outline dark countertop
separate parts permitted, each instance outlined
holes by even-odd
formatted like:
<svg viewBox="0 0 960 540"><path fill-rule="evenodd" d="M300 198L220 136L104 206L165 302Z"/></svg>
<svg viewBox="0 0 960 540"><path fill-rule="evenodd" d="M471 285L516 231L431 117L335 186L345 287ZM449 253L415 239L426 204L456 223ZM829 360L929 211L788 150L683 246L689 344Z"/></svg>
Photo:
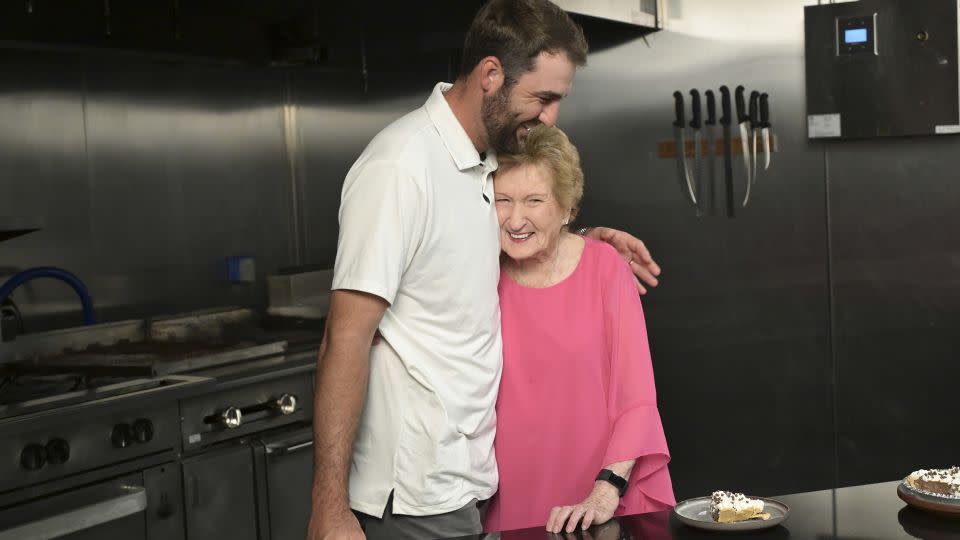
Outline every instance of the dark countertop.
<svg viewBox="0 0 960 540"><path fill-rule="evenodd" d="M490 534L483 540L529 540L575 538L587 540L736 538L765 539L814 539L876 540L920 538L933 540L944 539L960 539L960 518L949 518L917 510L906 505L897 495L896 489L899 481L771 497L787 504L791 514L782 524L767 530L743 533L736 535L703 531L686 526L673 517L670 511L622 517L600 527L593 527L586 532L567 535L550 534L539 528Z"/></svg>

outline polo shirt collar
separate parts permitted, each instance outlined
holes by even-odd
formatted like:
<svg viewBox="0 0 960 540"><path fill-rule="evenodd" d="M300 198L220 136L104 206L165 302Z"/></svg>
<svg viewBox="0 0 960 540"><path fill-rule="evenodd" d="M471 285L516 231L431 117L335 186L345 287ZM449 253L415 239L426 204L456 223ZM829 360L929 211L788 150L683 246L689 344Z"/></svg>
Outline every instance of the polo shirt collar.
<svg viewBox="0 0 960 540"><path fill-rule="evenodd" d="M486 169L493 170L497 168L497 162L495 154L492 149L486 152L486 159L481 161L480 156L472 142L453 112L443 95L453 84L440 82L435 87L424 106L428 115L435 126L444 144L457 166L458 170L463 171L483 164Z"/></svg>

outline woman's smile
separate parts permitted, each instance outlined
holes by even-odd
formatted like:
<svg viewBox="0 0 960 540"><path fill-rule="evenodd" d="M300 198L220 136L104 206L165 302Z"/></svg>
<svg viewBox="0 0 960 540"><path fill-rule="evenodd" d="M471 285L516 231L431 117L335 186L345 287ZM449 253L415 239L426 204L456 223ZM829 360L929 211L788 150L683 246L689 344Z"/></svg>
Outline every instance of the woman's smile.
<svg viewBox="0 0 960 540"><path fill-rule="evenodd" d="M510 239L514 242L522 243L528 240L534 233L530 232L522 233L516 233L508 232Z"/></svg>

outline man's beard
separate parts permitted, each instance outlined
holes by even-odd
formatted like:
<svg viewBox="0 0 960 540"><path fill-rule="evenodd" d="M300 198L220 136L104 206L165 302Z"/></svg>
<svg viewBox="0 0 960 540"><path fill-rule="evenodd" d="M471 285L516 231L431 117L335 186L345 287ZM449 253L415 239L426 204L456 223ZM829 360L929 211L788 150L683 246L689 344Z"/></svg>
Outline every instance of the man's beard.
<svg viewBox="0 0 960 540"><path fill-rule="evenodd" d="M517 131L522 123L515 120L517 116L509 108L509 93L505 87L501 87L495 95L484 98L481 111L484 125L487 133L489 146L496 152L502 154L515 154L522 152L522 146L517 137Z"/></svg>

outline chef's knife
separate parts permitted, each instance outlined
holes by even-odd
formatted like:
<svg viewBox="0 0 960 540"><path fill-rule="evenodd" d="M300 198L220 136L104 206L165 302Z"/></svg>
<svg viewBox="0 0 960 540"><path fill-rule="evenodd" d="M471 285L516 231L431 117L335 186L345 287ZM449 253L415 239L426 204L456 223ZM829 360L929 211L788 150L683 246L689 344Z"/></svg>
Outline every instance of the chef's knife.
<svg viewBox="0 0 960 540"><path fill-rule="evenodd" d="M707 156L707 183L708 211L710 215L716 215L716 194L715 161L715 145L716 105L714 92L708 89L705 93L707 108L707 117L704 123L708 149Z"/></svg>
<svg viewBox="0 0 960 540"><path fill-rule="evenodd" d="M755 185L758 174L757 159L757 138L760 130L759 105L759 99L760 93L756 90L751 92L749 102L749 109L752 145L752 172L753 176L752 180Z"/></svg>
<svg viewBox="0 0 960 540"><path fill-rule="evenodd" d="M692 118L689 124L693 131L694 137L694 172L693 179L695 195L694 198L697 204L697 217L701 215L701 207L703 203L702 145L702 117L701 96L697 89L690 90L692 113Z"/></svg>
<svg viewBox="0 0 960 540"><path fill-rule="evenodd" d="M692 188L686 162L685 142L686 143L684 130L686 126L685 117L685 107L683 94L679 91L675 91L673 95L675 102L675 110L674 135L676 147L676 160L677 172L680 185L685 197L695 206L697 203Z"/></svg>
<svg viewBox="0 0 960 540"><path fill-rule="evenodd" d="M744 164L746 183L745 197L742 205L745 207L749 200L752 176L750 158L749 135L749 125L750 119L747 115L745 98L744 96L745 88L741 85L735 89L735 98L741 145L741 150Z"/></svg>
<svg viewBox="0 0 960 540"><path fill-rule="evenodd" d="M764 153L764 170L769 169L771 158L771 146L770 131L771 125L769 119L769 97L767 93L762 93L760 96L759 106L760 122Z"/></svg>
<svg viewBox="0 0 960 540"><path fill-rule="evenodd" d="M727 214L728 218L733 218L735 213L731 140L731 127L732 121L731 98L729 87L725 85L720 87L721 99L721 117L719 121L723 127L724 165L725 195Z"/></svg>

